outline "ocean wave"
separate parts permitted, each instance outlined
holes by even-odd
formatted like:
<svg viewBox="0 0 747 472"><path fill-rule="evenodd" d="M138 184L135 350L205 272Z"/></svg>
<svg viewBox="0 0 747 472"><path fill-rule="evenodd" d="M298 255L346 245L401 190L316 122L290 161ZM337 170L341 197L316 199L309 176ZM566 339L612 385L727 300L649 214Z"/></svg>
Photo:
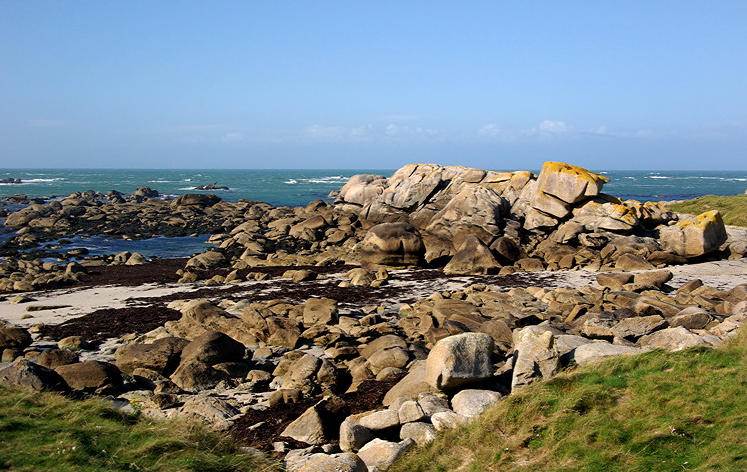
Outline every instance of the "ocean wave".
<svg viewBox="0 0 747 472"><path fill-rule="evenodd" d="M22 179L23 184L24 183L32 183L47 182L64 181L68 179L64 178L34 178L32 179Z"/></svg>
<svg viewBox="0 0 747 472"><path fill-rule="evenodd" d="M311 178L303 178L295 179L291 178L283 183L291 185L300 184L331 184L346 183L349 179L349 177L341 176L330 176Z"/></svg>
<svg viewBox="0 0 747 472"><path fill-rule="evenodd" d="M667 176L655 175L650 175L645 178L656 179L671 179L676 177Z"/></svg>
<svg viewBox="0 0 747 472"><path fill-rule="evenodd" d="M177 181L165 180L149 180L148 183L173 183Z"/></svg>

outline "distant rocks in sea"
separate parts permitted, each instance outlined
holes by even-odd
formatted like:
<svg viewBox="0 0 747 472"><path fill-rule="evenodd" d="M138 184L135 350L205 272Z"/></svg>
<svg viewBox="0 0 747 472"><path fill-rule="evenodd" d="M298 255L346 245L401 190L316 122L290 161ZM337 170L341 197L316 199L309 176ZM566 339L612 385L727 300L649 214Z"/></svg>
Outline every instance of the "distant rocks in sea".
<svg viewBox="0 0 747 472"><path fill-rule="evenodd" d="M217 183L212 183L214 184L202 185L198 186L193 189L196 190L205 191L222 190L230 190L230 188L226 186L218 186Z"/></svg>
<svg viewBox="0 0 747 472"><path fill-rule="evenodd" d="M0 184L19 184L23 183L21 179L9 177L9 178L0 179Z"/></svg>

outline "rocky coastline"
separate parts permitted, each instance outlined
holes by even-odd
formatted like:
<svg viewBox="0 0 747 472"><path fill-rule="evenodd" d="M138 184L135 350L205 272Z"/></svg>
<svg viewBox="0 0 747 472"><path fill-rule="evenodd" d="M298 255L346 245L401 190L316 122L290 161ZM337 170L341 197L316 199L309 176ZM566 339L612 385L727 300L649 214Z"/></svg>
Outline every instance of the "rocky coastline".
<svg viewBox="0 0 747 472"><path fill-rule="evenodd" d="M247 200L232 203L210 194L187 194L169 201L145 186L132 194L83 192L45 203L31 202L3 217L16 234L1 245L6 260L0 264L0 318L1 384L101 395L153 418L190 417L205 421L254 447L283 457L288 470L384 470L409 447L432 440L439 431L464 424L507 395L569 366L654 349L679 350L694 346L716 346L735 333L747 318L746 232L725 226L716 210L698 215L677 215L661 204L621 200L602 192L606 177L565 163L547 162L537 176L527 171L501 172L427 164L406 165L390 176L356 175L327 201L318 200L296 209ZM69 253L66 264L40 261L20 250L74 234L102 234L131 238L165 235L211 234L212 249L183 260L148 261L138 254L124 253L97 258Z"/></svg>

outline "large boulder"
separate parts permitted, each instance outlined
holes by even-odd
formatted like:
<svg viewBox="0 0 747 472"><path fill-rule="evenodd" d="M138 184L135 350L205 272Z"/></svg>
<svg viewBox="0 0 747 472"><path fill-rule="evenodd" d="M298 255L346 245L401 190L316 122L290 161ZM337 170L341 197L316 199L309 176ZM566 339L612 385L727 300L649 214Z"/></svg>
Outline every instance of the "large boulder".
<svg viewBox="0 0 747 472"><path fill-rule="evenodd" d="M448 390L462 385L487 379L493 376L494 372L492 361L492 354L494 347L493 337L483 333L463 333L444 338L436 343L429 354L426 363L426 381L433 387L440 390Z"/></svg>
<svg viewBox="0 0 747 472"><path fill-rule="evenodd" d="M120 387L123 383L123 379L119 370L114 364L100 361L86 361L79 363L64 365L56 367L55 370L59 375L63 377L68 385L75 390L79 390L92 392L107 387Z"/></svg>
<svg viewBox="0 0 747 472"><path fill-rule="evenodd" d="M605 177L594 173L580 167L558 162L546 162L543 166L537 179L536 192L528 202L531 207L541 212L556 218L563 218L571 214L571 205L599 194L604 183L610 181Z"/></svg>
<svg viewBox="0 0 747 472"><path fill-rule="evenodd" d="M27 330L23 328L11 325L4 326L0 325L0 353L5 349L10 349L23 350L31 344L32 340L31 336Z"/></svg>
<svg viewBox="0 0 747 472"><path fill-rule="evenodd" d="M115 363L120 370L125 373L130 374L137 368L145 368L153 370L167 376L171 374L175 370L179 363L182 350L190 342L186 339L173 337L165 337L157 340L150 344L131 344L120 347L115 354L116 361Z"/></svg>
<svg viewBox="0 0 747 472"><path fill-rule="evenodd" d="M200 362L210 365L226 362L241 361L247 352L245 346L227 335L217 331L208 331L187 344L181 352L181 362Z"/></svg>
<svg viewBox="0 0 747 472"><path fill-rule="evenodd" d="M303 315L303 323L307 326L313 326L318 324L329 325L337 324L339 317L337 303L337 301L329 298L311 298L304 304Z"/></svg>
<svg viewBox="0 0 747 472"><path fill-rule="evenodd" d="M407 223L396 222L394 223L383 223L376 225L369 229L360 245L360 252L361 262L366 264L396 266L419 265L422 261L425 250L420 233L415 227Z"/></svg>
<svg viewBox="0 0 747 472"><path fill-rule="evenodd" d="M214 205L220 202L221 198L213 194L183 194L176 198L171 205L175 207L184 206L189 206L206 207Z"/></svg>
<svg viewBox="0 0 747 472"><path fill-rule="evenodd" d="M452 408L455 413L468 417L475 417L480 415L490 406L500 401L503 397L499 392L489 390L475 389L465 389L456 394L451 401Z"/></svg>
<svg viewBox="0 0 747 472"><path fill-rule="evenodd" d="M217 251L209 251L197 255L188 260L186 264L188 268L192 267L205 270L223 267L227 267L228 261L222 253Z"/></svg>
<svg viewBox="0 0 747 472"><path fill-rule="evenodd" d="M587 201L577 208L573 210L573 215L570 221L583 225L589 231L602 231L625 232L632 230L638 225L639 220L634 210L623 204L619 199L607 195L603 195Z"/></svg>
<svg viewBox="0 0 747 472"><path fill-rule="evenodd" d="M377 438L365 445L358 453L359 457L363 460L369 470L386 470L394 464L407 450L410 447L414 444L414 440L405 440L401 442L394 442L382 440Z"/></svg>
<svg viewBox="0 0 747 472"><path fill-rule="evenodd" d="M501 233L501 222L508 212L508 203L503 197L491 188L483 187L470 187L463 190L450 199L443 209L433 216L425 230L441 238L453 240L461 233L477 234L481 236L485 235L488 242Z"/></svg>
<svg viewBox="0 0 747 472"><path fill-rule="evenodd" d="M486 274L498 271L501 266L489 248L477 236L469 236L458 249L456 253L443 270L448 274Z"/></svg>
<svg viewBox="0 0 747 472"><path fill-rule="evenodd" d="M522 387L538 379L546 379L557 373L560 367L560 355L555 345L555 336L552 331L535 326L528 327L514 331L514 365L512 377L512 391Z"/></svg>
<svg viewBox="0 0 747 472"><path fill-rule="evenodd" d="M340 426L349 412L344 402L338 397L330 397L319 402L305 411L302 415L287 426L280 435L310 444L322 444L329 441L336 440L339 436Z"/></svg>
<svg viewBox="0 0 747 472"><path fill-rule="evenodd" d="M3 385L22 388L33 391L42 391L46 390L55 391L69 391L69 387L65 381L58 373L51 369L36 364L26 359L18 358L11 364L0 371L0 384Z"/></svg>
<svg viewBox="0 0 747 472"><path fill-rule="evenodd" d="M678 255L690 258L710 253L718 250L720 245L726 242L728 235L722 217L718 211L714 210L703 213L692 219L684 219L671 226L664 227L659 232L661 245L666 249Z"/></svg>

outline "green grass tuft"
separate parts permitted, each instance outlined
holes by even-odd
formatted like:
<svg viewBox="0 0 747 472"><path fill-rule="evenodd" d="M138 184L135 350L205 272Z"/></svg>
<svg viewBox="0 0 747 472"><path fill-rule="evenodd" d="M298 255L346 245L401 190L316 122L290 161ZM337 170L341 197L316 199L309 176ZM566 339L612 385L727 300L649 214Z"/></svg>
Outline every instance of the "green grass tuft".
<svg viewBox="0 0 747 472"><path fill-rule="evenodd" d="M677 353L655 351L636 356L626 356L574 369L509 396L468 426L440 435L437 440L406 455L392 470L409 472L438 470L493 471L728 471L747 470L747 334L742 334L718 349L697 348Z"/></svg>
<svg viewBox="0 0 747 472"><path fill-rule="evenodd" d="M206 426L195 422L179 421L153 421L127 414L98 399L75 401L53 393L32 393L0 386L0 470L29 471L49 470L66 471L261 471L281 470L267 459L251 454L238 452L236 445L230 438L208 430Z"/></svg>
<svg viewBox="0 0 747 472"><path fill-rule="evenodd" d="M742 195L726 196L717 196L711 195L705 196L675 204L669 205L668 208L675 212L693 214L700 214L707 211L719 210L726 225L747 226L747 194Z"/></svg>

